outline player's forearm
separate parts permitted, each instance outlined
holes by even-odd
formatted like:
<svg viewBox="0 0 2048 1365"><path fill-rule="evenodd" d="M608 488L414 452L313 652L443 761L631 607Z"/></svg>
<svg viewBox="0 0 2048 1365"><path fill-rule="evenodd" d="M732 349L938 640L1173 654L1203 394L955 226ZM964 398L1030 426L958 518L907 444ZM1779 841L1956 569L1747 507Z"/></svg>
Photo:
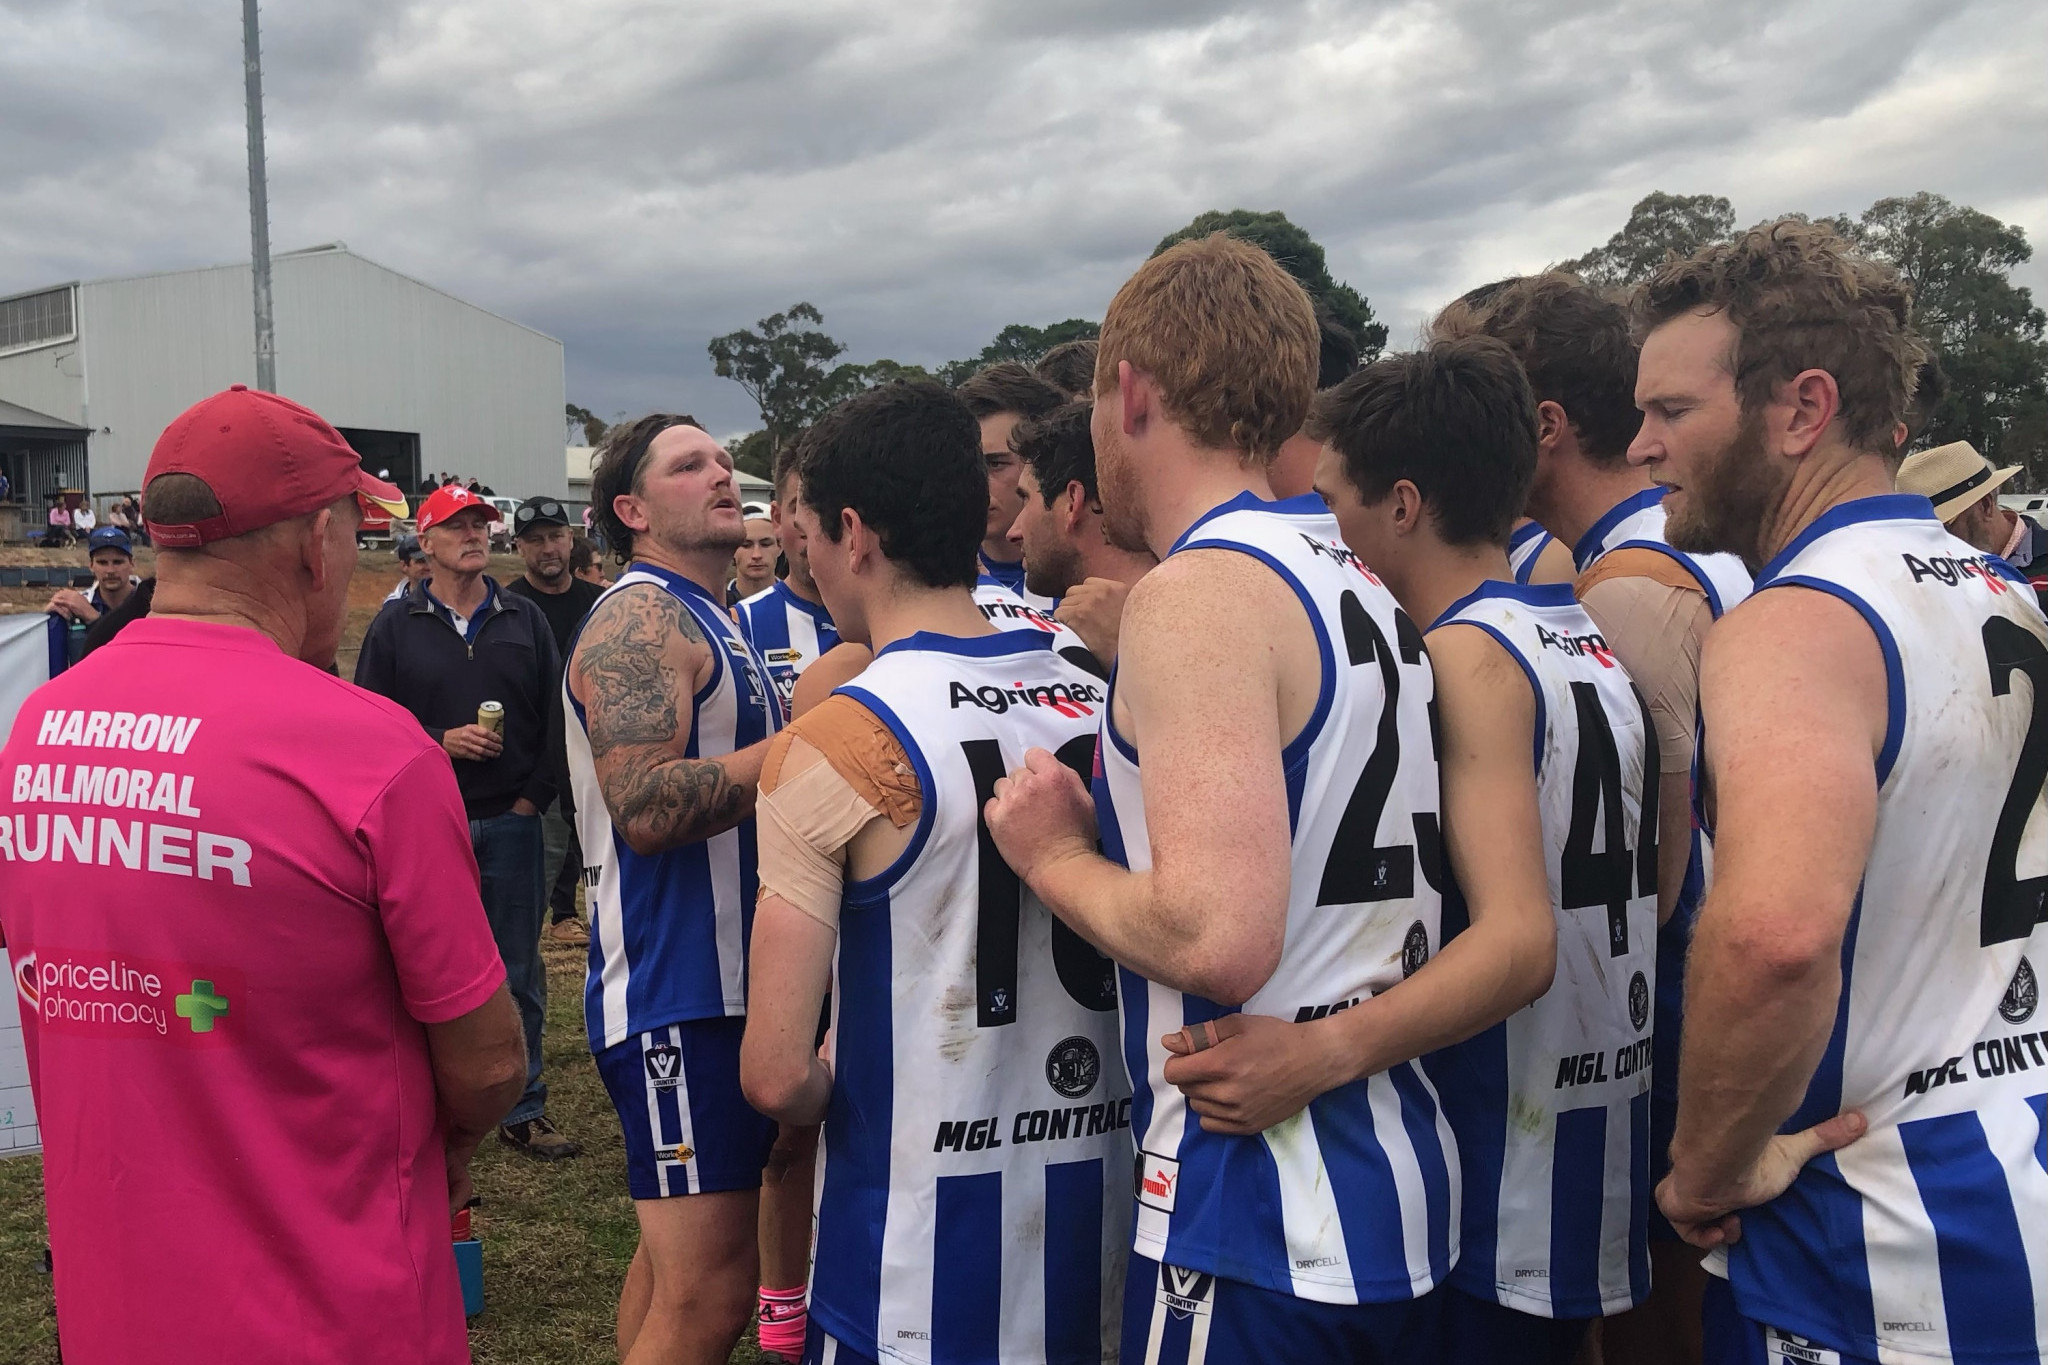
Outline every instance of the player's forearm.
<svg viewBox="0 0 2048 1365"><path fill-rule="evenodd" d="M1717 1192L1734 1186L1801 1102L1832 1030L1841 988L1839 951L1819 952L1803 963L1773 962L1765 969L1720 922L1734 912L1717 905L1703 915L1688 965L1684 1046L1680 1063L1680 1115L1671 1150L1674 1178L1687 1194L1713 1203Z"/></svg>
<svg viewBox="0 0 2048 1365"><path fill-rule="evenodd" d="M743 1091L750 1105L765 1116L793 1126L811 1126L822 1122L827 1112L833 1082L831 1071L812 1049L804 1046L785 1056L742 1061Z"/></svg>
<svg viewBox="0 0 2048 1365"><path fill-rule="evenodd" d="M599 776L608 811L625 842L636 852L647 856L708 839L751 818L766 742L714 759L651 758L643 754L612 754Z"/></svg>
<svg viewBox="0 0 2048 1365"><path fill-rule="evenodd" d="M1228 1005L1241 1004L1262 986L1277 965L1280 946L1277 935L1270 945L1236 943L1226 931L1241 919L1215 897L1203 901L1189 895L1174 895L1155 872L1127 870L1094 851L1077 851L1043 863L1031 879L1032 888L1053 912L1102 953L1150 981Z"/></svg>
<svg viewBox="0 0 2048 1365"><path fill-rule="evenodd" d="M1416 974L1387 991L1307 1027L1331 1026L1324 1045L1338 1062L1336 1082L1347 1083L1475 1036L1542 995L1550 986L1555 964L1555 933L1547 916L1539 923L1495 917L1478 921L1447 944Z"/></svg>

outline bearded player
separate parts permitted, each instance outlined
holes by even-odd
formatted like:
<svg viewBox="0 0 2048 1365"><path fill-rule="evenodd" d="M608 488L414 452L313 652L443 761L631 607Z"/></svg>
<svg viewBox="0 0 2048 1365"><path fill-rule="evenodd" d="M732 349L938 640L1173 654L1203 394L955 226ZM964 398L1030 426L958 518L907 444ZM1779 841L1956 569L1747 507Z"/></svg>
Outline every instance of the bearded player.
<svg viewBox="0 0 2048 1365"><path fill-rule="evenodd" d="M1709 634L1701 667L1704 815L1714 831L1715 870L1690 951L1676 1136L1658 1205L1692 1246L1709 1248L1708 1360L2036 1362L2048 1348L2048 1177L2043 1168L2044 1079L2026 1044L2039 1036L2037 964L2048 951L2041 864L2043 683L2048 683L2048 622L2015 571L1947 534L1924 497L1893 493L1897 440L1922 348L1907 331L1911 295L1889 268L1859 257L1824 225L1784 219L1665 266L1638 292L1634 317L1644 336L1636 394L1645 419L1630 453L1666 491L1666 537L1683 552L1733 552L1754 572L1757 591Z"/></svg>

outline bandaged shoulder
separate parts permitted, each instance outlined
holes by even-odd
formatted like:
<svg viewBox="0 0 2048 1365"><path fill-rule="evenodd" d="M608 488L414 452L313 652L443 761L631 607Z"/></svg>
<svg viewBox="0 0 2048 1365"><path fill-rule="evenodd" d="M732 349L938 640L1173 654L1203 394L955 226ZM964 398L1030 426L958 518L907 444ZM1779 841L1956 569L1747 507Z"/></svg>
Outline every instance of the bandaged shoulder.
<svg viewBox="0 0 2048 1365"><path fill-rule="evenodd" d="M835 929L846 875L843 850L873 820L885 818L900 829L917 821L923 797L903 746L878 718L850 698L832 697L774 738L764 761L756 807L760 893L776 895L806 915Z"/></svg>

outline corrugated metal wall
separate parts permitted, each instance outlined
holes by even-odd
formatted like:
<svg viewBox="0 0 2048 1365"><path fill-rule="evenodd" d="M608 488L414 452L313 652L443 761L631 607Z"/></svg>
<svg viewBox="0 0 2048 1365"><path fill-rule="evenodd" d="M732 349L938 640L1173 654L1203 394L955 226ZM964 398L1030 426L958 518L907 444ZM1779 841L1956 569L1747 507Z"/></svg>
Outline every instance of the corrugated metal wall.
<svg viewBox="0 0 2048 1365"><path fill-rule="evenodd" d="M566 492L562 455L564 387L562 344L342 250L280 256L273 262L278 389L338 425L419 434L422 468L477 475L507 495ZM97 490L137 488L158 433L182 408L210 393L254 379L250 270L244 265L87 283L80 288L80 335L85 357L85 414L39 409L91 425L92 483ZM35 408L26 391L18 398L6 369L0 367L0 395Z"/></svg>

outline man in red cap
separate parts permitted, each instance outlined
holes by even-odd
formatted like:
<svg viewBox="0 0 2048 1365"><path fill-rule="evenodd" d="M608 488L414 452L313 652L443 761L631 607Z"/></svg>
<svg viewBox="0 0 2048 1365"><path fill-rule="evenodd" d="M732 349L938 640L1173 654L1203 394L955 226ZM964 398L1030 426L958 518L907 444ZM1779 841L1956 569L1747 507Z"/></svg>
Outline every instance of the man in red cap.
<svg viewBox="0 0 2048 1365"><path fill-rule="evenodd" d="M366 631L353 681L404 706L453 761L469 824L472 849L482 877L482 897L524 1027L528 1054L527 1089L499 1129L502 1140L537 1159L553 1161L577 1156L581 1149L546 1118L541 1046L547 982L539 946L546 901L542 815L552 801L562 740L561 661L550 624L533 600L506 591L488 575L490 523L501 515L485 498L456 483L431 493L418 511L418 536L432 575L385 605ZM483 724L485 710L494 712L494 724Z"/></svg>
<svg viewBox="0 0 2048 1365"><path fill-rule="evenodd" d="M367 475L335 429L300 405L238 386L188 409L160 437L145 475L144 513L159 553L155 611L25 702L1 759L10 784L0 809L1 910L46 1142L44 1173L61 1346L71 1365L234 1360L469 1360L447 1216L469 1198L468 1158L523 1084L522 1042L481 903L451 764L403 709L332 677L364 498L403 514L398 490Z"/></svg>

